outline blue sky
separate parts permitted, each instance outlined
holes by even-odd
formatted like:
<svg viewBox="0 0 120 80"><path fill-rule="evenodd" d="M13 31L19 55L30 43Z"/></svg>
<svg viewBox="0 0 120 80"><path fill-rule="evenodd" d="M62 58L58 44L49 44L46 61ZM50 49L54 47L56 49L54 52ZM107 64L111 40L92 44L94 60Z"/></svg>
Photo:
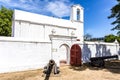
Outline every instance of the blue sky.
<svg viewBox="0 0 120 80"><path fill-rule="evenodd" d="M110 19L106 18L110 15L110 10L113 6L117 4L116 0L0 0L0 5L2 5L8 8L14 9L18 9L27 11L36 13L45 15L49 16L53 16L60 17L65 19L69 19L70 13L70 9L71 5L75 4L79 4L84 7L84 30L85 34L87 33L92 35L92 37L102 37L109 34L116 34L116 31L111 31L111 27L112 29L113 25L111 25L111 23L113 20L114 19Z"/></svg>

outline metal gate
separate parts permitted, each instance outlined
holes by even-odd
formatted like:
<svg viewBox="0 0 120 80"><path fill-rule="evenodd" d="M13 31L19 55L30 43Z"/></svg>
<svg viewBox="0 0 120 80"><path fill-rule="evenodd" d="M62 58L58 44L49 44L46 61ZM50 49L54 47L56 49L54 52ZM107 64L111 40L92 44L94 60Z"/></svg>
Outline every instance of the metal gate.
<svg viewBox="0 0 120 80"><path fill-rule="evenodd" d="M70 52L70 64L73 66L80 66L82 64L81 59L81 49L79 45L77 44L73 44L75 45L72 45Z"/></svg>

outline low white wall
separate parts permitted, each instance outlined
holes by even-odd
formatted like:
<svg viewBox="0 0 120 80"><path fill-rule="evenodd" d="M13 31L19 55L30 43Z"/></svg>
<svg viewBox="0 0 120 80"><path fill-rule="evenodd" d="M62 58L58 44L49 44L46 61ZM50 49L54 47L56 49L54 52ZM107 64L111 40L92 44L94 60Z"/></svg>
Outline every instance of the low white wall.
<svg viewBox="0 0 120 80"><path fill-rule="evenodd" d="M64 56L62 55L58 55L59 53L60 52L56 53L56 52L51 53L51 42L47 41L42 41L26 40L21 38L7 37L0 37L0 73L9 72L18 71L34 69L43 68L48 62L51 58L52 56L55 57L55 61L58 60L57 56ZM119 45L115 43L111 43L97 42L84 42L84 45L83 43L79 43L82 49L82 59L83 63L85 62L89 62L90 57L106 56L115 55L119 55L119 60L120 58L120 52ZM54 41L53 48L57 49L60 45L65 43L65 41L59 41L59 43ZM71 46L69 45L68 45L69 47ZM53 54L55 55L50 55ZM70 44L69 42L68 44ZM55 45L57 46L54 46Z"/></svg>
<svg viewBox="0 0 120 80"><path fill-rule="evenodd" d="M117 43L112 43L98 42L89 42L85 41L84 44L80 44L80 45L82 48L82 58L83 64L85 62L89 62L89 59L92 57L98 57L105 56L118 55L120 60L120 55L119 44Z"/></svg>
<svg viewBox="0 0 120 80"><path fill-rule="evenodd" d="M37 41L33 41L21 39L22 40L18 39L17 39L9 37L0 37L0 73L7 72L18 71L32 69L41 68L46 65L51 57L51 42L47 42L43 41L44 42Z"/></svg>

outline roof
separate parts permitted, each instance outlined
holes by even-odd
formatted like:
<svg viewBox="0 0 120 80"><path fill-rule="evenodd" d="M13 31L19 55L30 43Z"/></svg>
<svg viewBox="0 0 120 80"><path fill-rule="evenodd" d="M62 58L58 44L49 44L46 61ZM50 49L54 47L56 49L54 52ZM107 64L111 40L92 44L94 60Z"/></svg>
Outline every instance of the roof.
<svg viewBox="0 0 120 80"><path fill-rule="evenodd" d="M78 7L84 9L80 4L75 4L77 5L72 5L72 7Z"/></svg>

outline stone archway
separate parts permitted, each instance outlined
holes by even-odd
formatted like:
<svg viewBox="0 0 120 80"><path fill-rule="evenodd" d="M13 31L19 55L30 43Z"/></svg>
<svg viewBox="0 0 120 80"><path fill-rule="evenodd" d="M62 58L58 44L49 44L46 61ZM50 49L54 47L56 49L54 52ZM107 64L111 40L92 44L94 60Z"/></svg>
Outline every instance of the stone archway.
<svg viewBox="0 0 120 80"><path fill-rule="evenodd" d="M62 44L59 48L59 58L60 64L69 64L70 60L70 56L69 58L70 54L70 49L68 45L66 44Z"/></svg>

